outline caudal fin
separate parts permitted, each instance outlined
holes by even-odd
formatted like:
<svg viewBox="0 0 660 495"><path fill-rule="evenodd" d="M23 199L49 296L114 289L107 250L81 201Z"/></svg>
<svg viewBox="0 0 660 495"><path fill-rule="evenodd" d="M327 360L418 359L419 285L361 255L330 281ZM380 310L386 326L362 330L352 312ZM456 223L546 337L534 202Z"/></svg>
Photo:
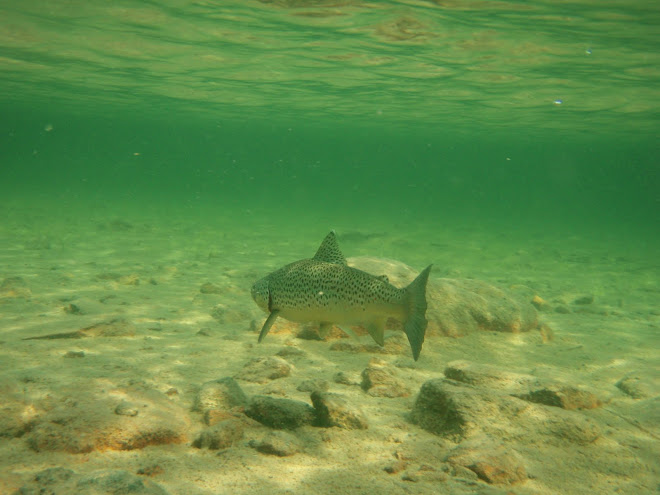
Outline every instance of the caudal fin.
<svg viewBox="0 0 660 495"><path fill-rule="evenodd" d="M426 288L429 274L433 265L428 265L405 290L408 316L404 324L404 330L411 346L415 362L419 357L424 339L427 326L427 321L425 315L427 307L426 294Z"/></svg>

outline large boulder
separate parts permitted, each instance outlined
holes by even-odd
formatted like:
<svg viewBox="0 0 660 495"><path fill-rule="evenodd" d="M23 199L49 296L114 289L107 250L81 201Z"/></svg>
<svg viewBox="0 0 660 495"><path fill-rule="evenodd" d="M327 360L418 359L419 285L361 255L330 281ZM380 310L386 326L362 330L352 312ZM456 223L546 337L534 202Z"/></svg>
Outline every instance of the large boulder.
<svg viewBox="0 0 660 495"><path fill-rule="evenodd" d="M448 336L462 336L478 330L509 332L526 332L538 326L537 312L531 301L513 292L494 286L482 281L471 279L456 279L436 277L432 274L427 287L427 300L428 304L427 315L430 330L434 330ZM354 257L347 260L349 265L377 276L386 275L390 282L397 287L406 287L419 273L407 265L398 261L369 257Z"/></svg>

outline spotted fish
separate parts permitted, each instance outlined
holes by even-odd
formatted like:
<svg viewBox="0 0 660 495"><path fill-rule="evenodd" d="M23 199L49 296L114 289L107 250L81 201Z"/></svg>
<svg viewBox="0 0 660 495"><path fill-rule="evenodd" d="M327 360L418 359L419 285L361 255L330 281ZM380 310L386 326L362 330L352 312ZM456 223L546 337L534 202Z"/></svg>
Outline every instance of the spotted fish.
<svg viewBox="0 0 660 495"><path fill-rule="evenodd" d="M404 288L399 289L390 284L386 276L375 276L348 266L338 244L335 232L331 231L325 238L313 258L305 259L289 264L253 284L251 291L252 297L259 307L270 314L262 327L258 342L263 340L278 316L296 322L320 321L320 336L325 337L333 325L363 325L379 345L384 346L384 327L388 318L392 317L402 322L412 350L413 358L417 360L421 351L427 325L425 314L427 308L426 295L426 285L432 265L423 270L411 284Z"/></svg>

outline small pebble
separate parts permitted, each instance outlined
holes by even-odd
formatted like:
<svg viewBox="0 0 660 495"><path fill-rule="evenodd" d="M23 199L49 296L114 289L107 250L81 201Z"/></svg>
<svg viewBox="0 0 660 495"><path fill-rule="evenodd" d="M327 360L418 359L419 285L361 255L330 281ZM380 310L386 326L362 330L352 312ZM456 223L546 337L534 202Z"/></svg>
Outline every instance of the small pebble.
<svg viewBox="0 0 660 495"><path fill-rule="evenodd" d="M574 300L573 303L577 305L589 305L593 303L594 301L594 296L592 295L585 295Z"/></svg>
<svg viewBox="0 0 660 495"><path fill-rule="evenodd" d="M62 357L69 358L81 358L85 357L85 352L83 351L69 351Z"/></svg>
<svg viewBox="0 0 660 495"><path fill-rule="evenodd" d="M128 403L125 402L118 405L115 409L115 414L125 416L137 416L139 412L137 408Z"/></svg>

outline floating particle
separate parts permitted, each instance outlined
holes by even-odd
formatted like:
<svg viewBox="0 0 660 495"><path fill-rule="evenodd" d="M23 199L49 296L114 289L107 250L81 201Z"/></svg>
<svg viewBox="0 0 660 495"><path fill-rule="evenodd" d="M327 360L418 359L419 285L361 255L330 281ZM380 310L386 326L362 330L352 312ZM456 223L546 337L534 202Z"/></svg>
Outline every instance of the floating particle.
<svg viewBox="0 0 660 495"><path fill-rule="evenodd" d="M563 104L563 100L561 99L556 99L552 102L556 105L561 105Z"/></svg>

